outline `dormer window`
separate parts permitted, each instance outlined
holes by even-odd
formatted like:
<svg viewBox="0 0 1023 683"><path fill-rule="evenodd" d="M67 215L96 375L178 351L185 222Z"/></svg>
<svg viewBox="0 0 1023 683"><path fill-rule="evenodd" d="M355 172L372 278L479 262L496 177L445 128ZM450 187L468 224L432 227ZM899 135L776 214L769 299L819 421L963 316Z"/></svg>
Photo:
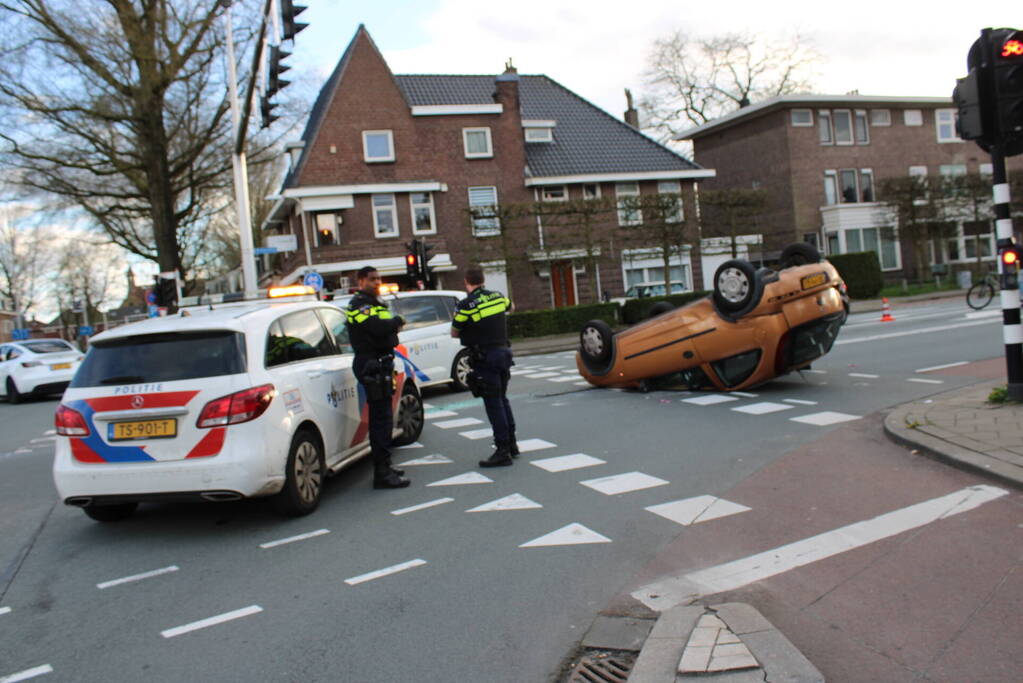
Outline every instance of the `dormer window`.
<svg viewBox="0 0 1023 683"><path fill-rule="evenodd" d="M524 130L524 138L526 143L549 143L553 142L553 129L556 123L555 121L547 120L523 120L522 123Z"/></svg>

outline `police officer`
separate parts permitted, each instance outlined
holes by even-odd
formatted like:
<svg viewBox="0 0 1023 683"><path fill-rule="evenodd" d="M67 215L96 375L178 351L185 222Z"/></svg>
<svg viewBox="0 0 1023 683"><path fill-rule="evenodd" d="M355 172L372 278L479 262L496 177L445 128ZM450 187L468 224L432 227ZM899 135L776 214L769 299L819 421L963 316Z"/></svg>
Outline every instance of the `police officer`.
<svg viewBox="0 0 1023 683"><path fill-rule="evenodd" d="M401 488L409 486L410 482L401 476L404 472L391 467L391 450L393 423L392 397L394 389L393 378L394 348L398 343L397 334L404 322L400 316L393 316L387 306L378 299L378 290L382 280L378 272L373 266L365 266L358 271L358 291L352 298L346 311L346 323L355 355L353 366L355 376L366 392L369 416L369 433L374 469L373 488L378 489Z"/></svg>
<svg viewBox="0 0 1023 683"><path fill-rule="evenodd" d="M465 287L469 295L458 303L452 325L451 335L460 339L462 345L470 349L471 370L468 383L474 395L482 397L494 437L495 451L488 459L479 461L481 468L513 465L512 458L519 454L515 438L515 421L506 395L513 361L507 331L507 314L511 303L502 293L485 289L483 270L477 266L471 266L466 271L464 279Z"/></svg>

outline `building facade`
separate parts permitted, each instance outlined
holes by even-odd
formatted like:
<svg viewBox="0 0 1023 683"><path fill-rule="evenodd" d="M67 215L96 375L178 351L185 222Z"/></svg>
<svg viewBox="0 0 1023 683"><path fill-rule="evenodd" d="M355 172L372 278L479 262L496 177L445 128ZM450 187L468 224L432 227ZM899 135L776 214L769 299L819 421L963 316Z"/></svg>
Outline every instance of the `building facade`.
<svg viewBox="0 0 1023 683"><path fill-rule="evenodd" d="M497 76L431 75L393 75L364 27L360 26L313 106L301 140L289 146L290 168L263 231L268 235L296 235L297 248L276 264L280 283L298 282L310 270L322 275L327 291L355 286L354 272L367 263L376 266L387 280L409 289L418 285L405 276L406 244L419 239L429 246L428 263L435 287L461 288L463 269L474 262L484 267L489 285L511 293L519 310L564 306L623 295L629 285L663 280L666 254L670 279L692 290L698 258L691 251L697 239L694 182L714 175L542 75L519 75L510 64ZM637 203L664 196L678 208L654 216Z"/></svg>

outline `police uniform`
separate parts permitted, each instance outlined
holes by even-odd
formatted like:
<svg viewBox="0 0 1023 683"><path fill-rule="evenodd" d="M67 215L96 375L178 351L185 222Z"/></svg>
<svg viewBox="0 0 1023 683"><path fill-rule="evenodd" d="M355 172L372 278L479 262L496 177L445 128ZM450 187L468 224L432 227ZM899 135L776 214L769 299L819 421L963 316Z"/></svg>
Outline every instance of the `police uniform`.
<svg viewBox="0 0 1023 683"><path fill-rule="evenodd" d="M408 481L400 477L402 472L391 467L391 450L393 423L392 397L394 389L394 360L393 349L398 343L398 331L402 323L401 317L393 316L390 310L372 292L360 291L352 297L346 312L346 324L355 354L353 369L356 377L366 392L369 416L369 434L374 467L374 488L400 488L408 485Z"/></svg>
<svg viewBox="0 0 1023 683"><path fill-rule="evenodd" d="M471 372L468 380L473 394L482 397L488 418L492 428L496 450L489 459L480 461L480 465L485 467L511 465L511 458L519 454L515 438L515 423L511 408L506 396L513 361L507 331L507 313L511 304L503 294L480 286L458 303L452 324L462 344L470 349Z"/></svg>

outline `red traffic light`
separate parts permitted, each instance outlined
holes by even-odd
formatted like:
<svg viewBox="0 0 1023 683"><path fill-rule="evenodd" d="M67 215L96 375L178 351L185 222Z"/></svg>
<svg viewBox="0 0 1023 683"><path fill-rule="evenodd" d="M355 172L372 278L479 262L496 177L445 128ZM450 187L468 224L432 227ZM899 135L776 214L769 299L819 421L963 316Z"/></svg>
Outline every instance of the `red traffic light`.
<svg viewBox="0 0 1023 683"><path fill-rule="evenodd" d="M1008 266L1015 266L1019 265L1020 255L1016 249L1006 249L1001 254L1002 263Z"/></svg>
<svg viewBox="0 0 1023 683"><path fill-rule="evenodd" d="M1016 38L1011 38L1004 42L1002 48L1000 56L1004 58L1023 58L1023 40Z"/></svg>
<svg viewBox="0 0 1023 683"><path fill-rule="evenodd" d="M416 264L417 258L415 254L410 253L406 255L406 266L415 266Z"/></svg>

